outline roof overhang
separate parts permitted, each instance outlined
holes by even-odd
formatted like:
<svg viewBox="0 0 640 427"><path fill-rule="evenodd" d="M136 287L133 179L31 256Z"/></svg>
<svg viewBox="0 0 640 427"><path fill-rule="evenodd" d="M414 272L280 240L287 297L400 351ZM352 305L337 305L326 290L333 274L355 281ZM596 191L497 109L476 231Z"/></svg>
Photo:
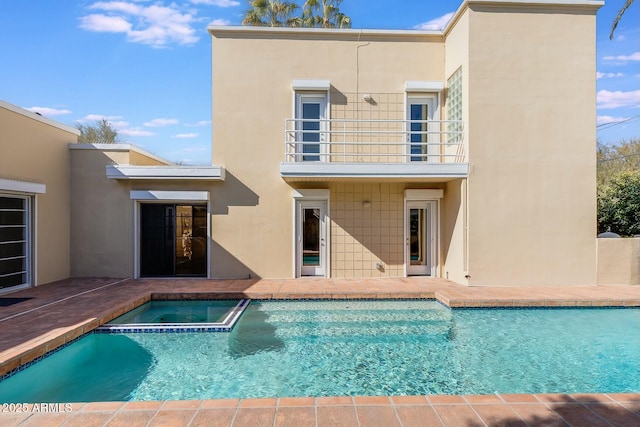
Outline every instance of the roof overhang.
<svg viewBox="0 0 640 427"><path fill-rule="evenodd" d="M165 181L178 180L225 181L225 169L220 166L149 166L127 165L106 165L106 175L108 179L123 180L161 180Z"/></svg>

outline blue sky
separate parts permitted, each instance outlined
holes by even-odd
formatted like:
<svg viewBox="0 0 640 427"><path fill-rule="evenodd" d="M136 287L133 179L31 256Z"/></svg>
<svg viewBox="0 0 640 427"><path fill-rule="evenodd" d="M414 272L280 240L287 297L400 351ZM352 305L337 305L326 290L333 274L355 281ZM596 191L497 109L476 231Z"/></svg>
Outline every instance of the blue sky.
<svg viewBox="0 0 640 427"><path fill-rule="evenodd" d="M246 0L133 0L111 1L73 0L0 0L0 51L3 57L0 72L0 99L72 126L105 118L118 129L123 139L170 160L196 164L211 163L211 42L206 29L209 24L239 25L247 5ZM621 139L640 136L640 33L639 6L637 0L626 13L616 31L614 40L608 40L611 23L624 0L608 0L597 15L597 78L598 136L603 143L614 143ZM442 27L461 0L426 1L422 0L344 0L340 9L352 18L353 28L428 29Z"/></svg>

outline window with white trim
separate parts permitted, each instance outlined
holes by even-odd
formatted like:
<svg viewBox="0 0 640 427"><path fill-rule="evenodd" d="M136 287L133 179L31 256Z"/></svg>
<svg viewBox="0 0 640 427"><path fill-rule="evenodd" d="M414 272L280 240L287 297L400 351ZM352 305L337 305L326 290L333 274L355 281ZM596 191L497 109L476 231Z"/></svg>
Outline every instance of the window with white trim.
<svg viewBox="0 0 640 427"><path fill-rule="evenodd" d="M29 197L0 194L0 291L12 287L28 284L30 280L30 201Z"/></svg>
<svg viewBox="0 0 640 427"><path fill-rule="evenodd" d="M296 108L295 115L296 123L297 161L324 161L328 151L326 132L328 128L327 120L328 102L327 92L296 92Z"/></svg>

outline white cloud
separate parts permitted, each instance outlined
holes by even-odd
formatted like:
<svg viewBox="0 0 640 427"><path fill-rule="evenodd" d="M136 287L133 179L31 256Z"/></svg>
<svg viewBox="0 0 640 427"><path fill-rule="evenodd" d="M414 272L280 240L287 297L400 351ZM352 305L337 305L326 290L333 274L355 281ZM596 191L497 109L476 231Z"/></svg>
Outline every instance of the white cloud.
<svg viewBox="0 0 640 427"><path fill-rule="evenodd" d="M144 122L144 126L149 127L162 127L170 125L174 125L179 123L180 122L176 119L157 118L145 123Z"/></svg>
<svg viewBox="0 0 640 427"><path fill-rule="evenodd" d="M210 120L203 120L201 121L200 121L192 123L186 123L185 126L190 127L200 127L212 125Z"/></svg>
<svg viewBox="0 0 640 427"><path fill-rule="evenodd" d="M453 16L455 12L451 12L444 15L426 22L414 26L414 29L421 30L428 30L439 31L444 29Z"/></svg>
<svg viewBox="0 0 640 427"><path fill-rule="evenodd" d="M625 41L626 39L627 38L623 35L619 35L616 37L616 41Z"/></svg>
<svg viewBox="0 0 640 427"><path fill-rule="evenodd" d="M640 61L640 52L635 52L630 55L607 56L603 57L603 60L608 61L624 62L629 61Z"/></svg>
<svg viewBox="0 0 640 427"><path fill-rule="evenodd" d="M132 136L139 136L143 137L152 136L156 134L154 133L149 131L138 129L122 129L118 130L118 132L123 135Z"/></svg>
<svg viewBox="0 0 640 427"><path fill-rule="evenodd" d="M202 152L207 151L207 148L203 147L188 147L182 150L182 151L190 153L193 152Z"/></svg>
<svg viewBox="0 0 640 427"><path fill-rule="evenodd" d="M161 3L145 6L124 1L94 2L88 9L97 10L104 12L80 17L80 27L88 31L124 33L129 41L150 45L157 48L166 46L173 43L183 45L195 43L200 39L192 25L196 20L192 14L182 12L177 4L173 3L165 7Z"/></svg>
<svg viewBox="0 0 640 427"><path fill-rule="evenodd" d="M598 115L597 118L597 125L601 125L611 123L621 122L626 120L629 118L627 117L617 117L602 115Z"/></svg>
<svg viewBox="0 0 640 427"><path fill-rule="evenodd" d="M194 138L198 137L198 134L196 133L181 133L183 134L179 134L175 135L175 138L184 139Z"/></svg>
<svg viewBox="0 0 640 427"><path fill-rule="evenodd" d="M636 107L640 106L640 90L630 91L613 91L601 90L597 92L597 107L601 109L610 109L624 107Z"/></svg>
<svg viewBox="0 0 640 427"><path fill-rule="evenodd" d="M78 121L78 122L91 121L98 121L102 120L113 121L122 119L122 116L112 116L96 114L87 114L83 119L79 120Z"/></svg>
<svg viewBox="0 0 640 427"><path fill-rule="evenodd" d="M190 0L190 2L194 4L198 4L211 5L221 7L230 7L237 6L241 3L240 2L235 0Z"/></svg>
<svg viewBox="0 0 640 427"><path fill-rule="evenodd" d="M41 107L36 106L32 107L27 107L23 108L34 113L39 113L44 116L56 116L70 114L72 111L65 109L59 109L47 107Z"/></svg>
<svg viewBox="0 0 640 427"><path fill-rule="evenodd" d="M613 78L622 77L625 75L624 74L619 72L617 73L607 73L597 72L596 75L597 79L606 78Z"/></svg>
<svg viewBox="0 0 640 427"><path fill-rule="evenodd" d="M209 23L209 25L220 26L226 26L230 25L231 21L224 19L215 19Z"/></svg>

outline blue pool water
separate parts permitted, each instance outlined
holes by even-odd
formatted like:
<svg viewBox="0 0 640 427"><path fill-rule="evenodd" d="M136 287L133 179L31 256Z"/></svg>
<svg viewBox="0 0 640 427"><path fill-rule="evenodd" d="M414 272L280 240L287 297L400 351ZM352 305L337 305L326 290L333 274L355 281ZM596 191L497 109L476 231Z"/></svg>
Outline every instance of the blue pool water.
<svg viewBox="0 0 640 427"><path fill-rule="evenodd" d="M143 324L152 323L156 324L177 323L211 323L222 322L229 312L233 308L238 304L238 300L196 300L170 301L158 300L148 302L110 321L109 324Z"/></svg>
<svg viewBox="0 0 640 427"><path fill-rule="evenodd" d="M120 334L91 334L0 383L0 402L39 402L144 400L349 395L414 395L437 394L640 392L640 309L594 309L450 310L433 301L305 301L261 302L253 301L230 333Z"/></svg>

